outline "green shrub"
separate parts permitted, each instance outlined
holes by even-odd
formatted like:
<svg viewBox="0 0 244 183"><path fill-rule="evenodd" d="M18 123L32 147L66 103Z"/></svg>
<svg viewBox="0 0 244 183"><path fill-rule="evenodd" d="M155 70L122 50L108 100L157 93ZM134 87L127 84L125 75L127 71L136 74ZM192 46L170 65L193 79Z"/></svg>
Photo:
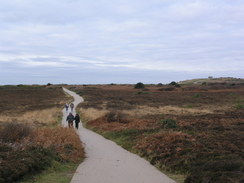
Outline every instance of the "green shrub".
<svg viewBox="0 0 244 183"><path fill-rule="evenodd" d="M238 104L235 104L235 108L238 109L244 109L244 104L240 103L236 103Z"/></svg>
<svg viewBox="0 0 244 183"><path fill-rule="evenodd" d="M115 122L124 123L128 123L127 115L123 113L116 111L111 111L109 112L105 115L105 116L107 120L107 122Z"/></svg>
<svg viewBox="0 0 244 183"><path fill-rule="evenodd" d="M177 126L177 122L175 120L171 119L163 119L165 120L161 120L159 123L160 125L165 127L166 128L176 128Z"/></svg>
<svg viewBox="0 0 244 183"><path fill-rule="evenodd" d="M169 82L169 85L174 85L178 84L174 81L173 80L170 84Z"/></svg>
<svg viewBox="0 0 244 183"><path fill-rule="evenodd" d="M141 91L140 91L135 94L141 95L139 94L143 94L143 92Z"/></svg>
<svg viewBox="0 0 244 183"><path fill-rule="evenodd" d="M198 93L197 93L193 95L193 98L199 98L201 95Z"/></svg>
<svg viewBox="0 0 244 183"><path fill-rule="evenodd" d="M159 91L172 91L176 89L173 87L165 87L167 88L161 88L157 90Z"/></svg>
<svg viewBox="0 0 244 183"><path fill-rule="evenodd" d="M141 82L137 83L134 87L134 88L139 89L145 88L145 85Z"/></svg>
<svg viewBox="0 0 244 183"><path fill-rule="evenodd" d="M140 92L137 92L135 93L139 95L144 94L151 94L149 92L139 91Z"/></svg>
<svg viewBox="0 0 244 183"><path fill-rule="evenodd" d="M194 167L194 169L187 177L184 182L185 183L201 183L205 182L218 183L226 182L230 183L234 183L241 182L243 176L241 174L243 167L243 163L241 159L239 160L234 160L231 159L227 160L221 160L207 161L204 166L200 167Z"/></svg>
<svg viewBox="0 0 244 183"><path fill-rule="evenodd" d="M11 151L5 152L0 152L1 161L0 164L0 183L10 183L18 180L25 175L26 175L32 172L36 172L42 170L51 165L52 161L53 160L55 156L53 154L50 149L46 149L41 147L31 147L24 150L15 150L12 148L8 149Z"/></svg>
<svg viewBox="0 0 244 183"><path fill-rule="evenodd" d="M193 108L193 105L192 104L188 104L184 106L187 108Z"/></svg>

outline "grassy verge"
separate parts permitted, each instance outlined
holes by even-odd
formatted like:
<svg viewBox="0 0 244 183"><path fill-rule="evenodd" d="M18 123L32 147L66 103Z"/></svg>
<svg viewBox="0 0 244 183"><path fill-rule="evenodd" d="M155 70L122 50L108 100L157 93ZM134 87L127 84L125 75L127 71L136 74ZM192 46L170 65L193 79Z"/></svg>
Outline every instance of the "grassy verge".
<svg viewBox="0 0 244 183"><path fill-rule="evenodd" d="M118 131L116 132L112 131L108 132L99 130L97 130L93 128L93 131L95 131L100 134L106 138L115 142L119 145L123 147L125 149L129 151L130 151L134 152L133 147L134 146L136 142L136 138L138 138L141 133L139 130L135 129L131 129Z"/></svg>
<svg viewBox="0 0 244 183"><path fill-rule="evenodd" d="M144 134L145 135L149 135L158 132L158 129L150 129L144 130L132 129L128 129L117 131L103 131L96 128L92 128L88 126L90 125L86 125L86 127L98 133L103 136L107 139L111 140L125 149L140 156L141 156L140 152L134 148L139 138ZM155 167L172 179L176 181L178 183L183 183L186 177L185 175L181 174L175 174L171 172L170 172L163 168L156 165L155 166ZM146 157L142 157L144 158L150 162L150 159Z"/></svg>
<svg viewBox="0 0 244 183"><path fill-rule="evenodd" d="M57 161L55 161L51 164L53 165L46 170L39 174L33 175L27 177L21 181L17 182L20 183L68 183L70 182L72 178L74 173L78 166L81 162L77 162L75 163L71 162L65 163L61 163Z"/></svg>

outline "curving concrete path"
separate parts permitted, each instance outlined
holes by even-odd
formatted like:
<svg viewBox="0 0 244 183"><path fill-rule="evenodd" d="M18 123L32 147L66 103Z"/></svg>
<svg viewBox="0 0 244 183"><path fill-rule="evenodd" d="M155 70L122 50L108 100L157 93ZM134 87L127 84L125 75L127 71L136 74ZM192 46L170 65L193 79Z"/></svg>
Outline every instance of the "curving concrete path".
<svg viewBox="0 0 244 183"><path fill-rule="evenodd" d="M115 143L85 128L81 126L77 132L85 146L86 158L83 163L80 164L70 183L176 183L158 170L148 162L142 158L122 148ZM64 88L65 92L74 97L74 101L75 107L84 100L75 93ZM64 108L63 112L64 114L62 122L63 126L68 126L65 121L67 114Z"/></svg>

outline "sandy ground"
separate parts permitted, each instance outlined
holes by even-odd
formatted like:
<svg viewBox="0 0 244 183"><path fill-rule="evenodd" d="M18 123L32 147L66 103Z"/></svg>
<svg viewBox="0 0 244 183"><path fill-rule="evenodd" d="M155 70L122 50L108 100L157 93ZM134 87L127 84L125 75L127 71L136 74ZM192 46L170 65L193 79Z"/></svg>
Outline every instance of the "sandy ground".
<svg viewBox="0 0 244 183"><path fill-rule="evenodd" d="M86 158L82 164L80 164L70 183L175 183L175 182L159 171L147 161L140 157L127 151L111 141L106 139L99 135L81 126L77 132L85 146ZM75 107L84 100L80 96L64 88L64 91L74 97L74 101ZM62 122L64 126L67 126L66 117L68 113L64 108L63 112L64 114Z"/></svg>

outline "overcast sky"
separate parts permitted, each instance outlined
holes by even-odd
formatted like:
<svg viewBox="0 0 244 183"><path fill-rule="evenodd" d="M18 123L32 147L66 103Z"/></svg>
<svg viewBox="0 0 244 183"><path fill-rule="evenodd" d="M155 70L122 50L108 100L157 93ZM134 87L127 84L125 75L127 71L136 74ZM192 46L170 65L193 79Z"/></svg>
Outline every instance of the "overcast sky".
<svg viewBox="0 0 244 183"><path fill-rule="evenodd" d="M152 83L167 83L171 81L180 81L186 79L206 77L210 76L219 77L233 77L244 78L244 0L137 0L39 0L0 0L0 84L36 84L57 83L79 84L112 83L133 83L137 82Z"/></svg>

